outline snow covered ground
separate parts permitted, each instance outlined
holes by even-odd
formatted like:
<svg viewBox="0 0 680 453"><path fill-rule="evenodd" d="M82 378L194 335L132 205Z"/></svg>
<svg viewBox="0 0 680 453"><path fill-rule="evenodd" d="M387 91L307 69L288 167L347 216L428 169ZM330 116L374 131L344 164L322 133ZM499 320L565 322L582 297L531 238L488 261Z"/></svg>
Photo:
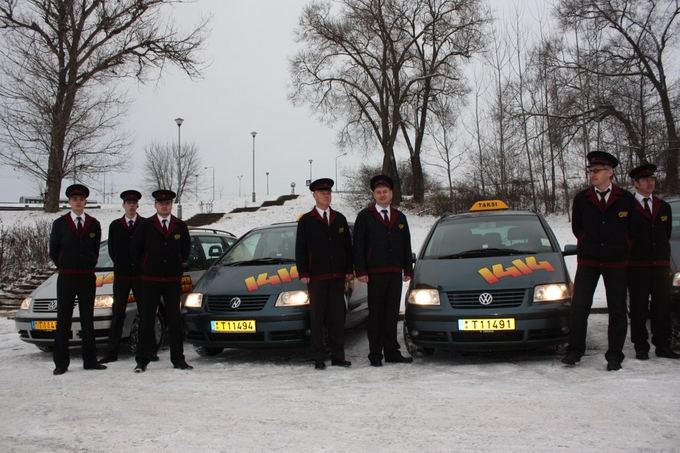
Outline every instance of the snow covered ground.
<svg viewBox="0 0 680 453"><path fill-rule="evenodd" d="M196 367L193 371L173 370L167 350L161 352L161 361L151 364L146 374L133 374L134 360L126 355L103 372L83 370L79 352L74 352L69 372L62 376L52 376L52 357L19 340L12 319L0 318L0 407L4 418L0 424L0 452L27 451L229 451L565 451L584 452L623 451L680 451L680 362L653 357L647 362L636 361L629 343L624 351L628 358L619 372L605 372L606 315L591 315L587 354L576 368L565 368L557 356L548 351L464 355L440 352L407 365L386 364L383 368L371 368L366 358L368 346L363 326L347 333L347 358L354 363L350 369L331 368L316 372L303 349L271 351L228 350L216 357L201 358L186 344L187 360ZM306 196L278 208L229 216L213 226L241 234L257 225L292 220L311 207L311 197ZM409 216L415 250L419 248L435 218ZM565 217L548 219L562 244L574 242ZM54 218L40 213L1 213L0 218L7 223L33 218ZM118 207L91 211L105 226L122 212ZM228 210L244 202L230 199L217 205L215 211ZM355 213L337 198L335 206L352 219ZM184 208L186 218L198 209L190 204ZM142 214L151 214L149 203L142 206ZM598 291L595 304L603 304L602 293Z"/></svg>

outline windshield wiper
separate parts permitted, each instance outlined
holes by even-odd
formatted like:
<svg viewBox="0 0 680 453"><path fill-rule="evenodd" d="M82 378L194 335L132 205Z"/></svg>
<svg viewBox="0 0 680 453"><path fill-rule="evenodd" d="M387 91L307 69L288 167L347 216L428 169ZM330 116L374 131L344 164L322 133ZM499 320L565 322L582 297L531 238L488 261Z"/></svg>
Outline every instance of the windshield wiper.
<svg viewBox="0 0 680 453"><path fill-rule="evenodd" d="M474 257L485 256L500 256L504 255L527 254L535 254L536 252L532 251L518 250L514 249L496 248L486 248L484 249L474 249L452 254L439 256L437 259L454 259Z"/></svg>
<svg viewBox="0 0 680 453"><path fill-rule="evenodd" d="M249 265L272 264L277 264L294 263L295 261L294 259L279 257L265 257L249 260L237 261L223 264L226 266L234 266Z"/></svg>

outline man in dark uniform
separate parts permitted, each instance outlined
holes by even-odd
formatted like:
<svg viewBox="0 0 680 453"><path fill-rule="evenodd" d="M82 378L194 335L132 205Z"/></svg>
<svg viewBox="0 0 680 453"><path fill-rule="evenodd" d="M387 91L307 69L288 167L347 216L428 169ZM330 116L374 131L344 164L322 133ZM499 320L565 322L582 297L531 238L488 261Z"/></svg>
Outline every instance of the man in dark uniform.
<svg viewBox="0 0 680 453"><path fill-rule="evenodd" d="M312 210L301 217L298 222L296 238L296 263L301 282L308 285L310 304L311 330L311 346L316 369L325 369L325 351L323 341L323 327L327 326L329 343L331 351L331 366L351 367L351 362L345 360L344 345L344 325L346 309L344 295L345 281L353 279L352 262L352 248L350 232L347 221L344 215L330 208L333 180L324 177L311 183L309 187L313 194L316 204Z"/></svg>
<svg viewBox="0 0 680 453"><path fill-rule="evenodd" d="M604 279L609 317L608 334L608 349L605 355L608 371L620 370L624 355L622 351L627 331L626 283L627 277L627 261L629 257L629 222L634 200L633 195L612 183L615 168L619 161L611 154L595 150L587 155L591 186L575 195L572 210L572 230L577 239L577 265L570 315L570 336L567 353L561 361L568 365L575 365L585 353L586 343L587 322L593 300L593 295L600 276Z"/></svg>
<svg viewBox="0 0 680 453"><path fill-rule="evenodd" d="M630 217L632 246L629 264L629 276L628 285L630 300L631 339L635 346L636 358L640 360L648 360L650 346L648 342L647 319L651 319L652 342L656 347L655 352L658 357L678 359L680 356L670 348L671 322L669 305L670 301L671 276L670 263L670 239L672 227L671 206L653 194L656 182L655 172L657 167L652 164L645 164L632 169L629 174L634 183L636 200Z"/></svg>
<svg viewBox="0 0 680 453"><path fill-rule="evenodd" d="M133 234L144 219L137 214L138 203L142 196L140 192L135 190L126 190L119 195L123 202L124 215L110 223L107 246L109 254L114 264L113 300L111 327L109 333L109 339L107 351L99 363L117 362L121 336L125 319L127 306L131 291L138 308L138 312L141 312L142 299L139 278L139 263L132 260L131 255L131 238ZM152 360L158 360L158 356L154 354Z"/></svg>
<svg viewBox="0 0 680 453"><path fill-rule="evenodd" d="M370 183L375 203L359 212L354 227L354 264L356 273L359 280L368 284L368 294L369 316L368 322L369 358L371 366L382 366L383 351L386 362L401 363L411 363L413 358L402 356L399 350L400 346L397 340L397 326L403 281L410 281L413 269L412 252L409 227L405 215L391 206L393 183L392 179L385 175L377 175L371 179Z"/></svg>
<svg viewBox="0 0 680 453"><path fill-rule="evenodd" d="M97 362L93 318L94 301L96 289L95 267L98 259L101 234L101 227L96 219L84 213L86 199L89 195L89 189L81 184L75 184L67 187L66 192L71 210L53 222L49 243L49 256L58 268L57 291L57 323L53 356L55 365L54 376L66 373L70 363L69 342L72 336L71 332L73 313L76 297L78 301L79 320L81 327L83 366L86 369L102 370L107 368Z"/></svg>
<svg viewBox="0 0 680 453"><path fill-rule="evenodd" d="M142 287L142 305L140 315L140 335L137 350L135 372L144 372L154 353L155 346L154 331L154 324L156 313L162 297L169 333L171 358L174 368L189 370L194 368L185 361L183 350L183 329L180 308L181 280L183 273L183 263L187 261L190 251L190 237L186 224L171 214L175 192L168 190L157 190L152 193L155 203L156 214L142 222L132 237L132 259L140 262Z"/></svg>

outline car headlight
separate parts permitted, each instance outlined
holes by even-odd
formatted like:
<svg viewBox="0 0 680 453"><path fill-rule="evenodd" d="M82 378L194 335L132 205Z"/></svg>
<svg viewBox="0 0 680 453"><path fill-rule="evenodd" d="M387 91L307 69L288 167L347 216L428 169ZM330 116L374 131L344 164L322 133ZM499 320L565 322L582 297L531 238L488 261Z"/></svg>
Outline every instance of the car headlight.
<svg viewBox="0 0 680 453"><path fill-rule="evenodd" d="M677 273L674 273L672 281L672 286L677 287L679 287L680 285L680 272L675 272ZM22 305L23 307L23 304Z"/></svg>
<svg viewBox="0 0 680 453"><path fill-rule="evenodd" d="M99 295L101 296L96 296L94 300L94 308L111 308L113 304L113 296L111 295Z"/></svg>
<svg viewBox="0 0 680 453"><path fill-rule="evenodd" d="M275 304L276 307L299 306L309 305L310 301L309 300L308 291L296 290L298 291L288 291L280 293Z"/></svg>
<svg viewBox="0 0 680 453"><path fill-rule="evenodd" d="M534 289L534 302L543 303L549 303L560 302L570 297L570 293L568 285L564 283L557 283L555 284L551 284L537 285Z"/></svg>
<svg viewBox="0 0 680 453"><path fill-rule="evenodd" d="M203 293L190 293L185 296L183 307L187 308L201 308L202 306Z"/></svg>
<svg viewBox="0 0 680 453"><path fill-rule="evenodd" d="M425 306L436 306L440 305L439 291L436 289L413 289L409 294L407 299L408 303L416 305Z"/></svg>
<svg viewBox="0 0 680 453"><path fill-rule="evenodd" d="M23 299L20 305L19 309L24 310L29 310L32 302L32 298L31 297L27 297Z"/></svg>

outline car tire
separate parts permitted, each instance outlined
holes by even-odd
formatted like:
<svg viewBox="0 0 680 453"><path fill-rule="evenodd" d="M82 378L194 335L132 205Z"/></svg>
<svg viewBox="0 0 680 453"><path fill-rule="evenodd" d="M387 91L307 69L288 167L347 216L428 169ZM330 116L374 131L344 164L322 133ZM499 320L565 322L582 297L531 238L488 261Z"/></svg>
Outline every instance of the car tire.
<svg viewBox="0 0 680 453"><path fill-rule="evenodd" d="M154 326L156 342L159 350L167 338L167 325L164 316L160 310L157 312ZM127 343L129 349L132 354L136 354L139 337L139 328L140 318L138 314L134 320Z"/></svg>
<svg viewBox="0 0 680 453"><path fill-rule="evenodd" d="M210 356L214 356L218 355L223 352L224 348L214 347L199 346L195 346L194 348L197 354L202 357Z"/></svg>
<svg viewBox="0 0 680 453"><path fill-rule="evenodd" d="M46 353L50 353L53 352L54 348L53 346L49 345L36 345L37 348L41 351Z"/></svg>

